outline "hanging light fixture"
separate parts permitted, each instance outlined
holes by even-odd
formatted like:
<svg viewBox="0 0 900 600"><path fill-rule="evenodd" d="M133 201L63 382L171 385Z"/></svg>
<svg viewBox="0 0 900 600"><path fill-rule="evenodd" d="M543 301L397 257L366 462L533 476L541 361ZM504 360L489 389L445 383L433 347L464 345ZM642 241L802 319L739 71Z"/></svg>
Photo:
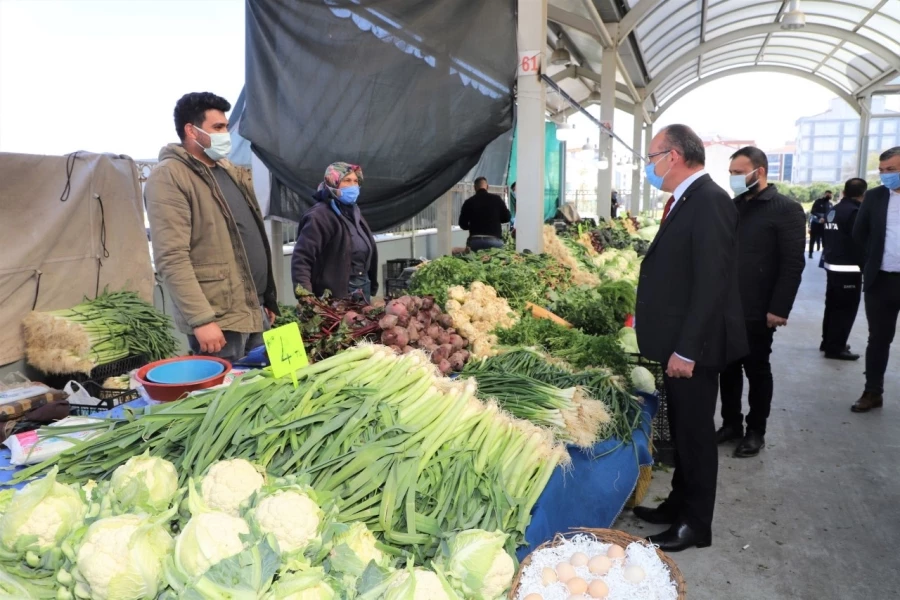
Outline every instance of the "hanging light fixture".
<svg viewBox="0 0 900 600"><path fill-rule="evenodd" d="M590 140L591 139L587 138L585 143L582 147L582 151L588 152L593 150L593 148L590 143Z"/></svg>
<svg viewBox="0 0 900 600"><path fill-rule="evenodd" d="M790 0L789 9L784 15L781 22L781 29L786 30L796 30L805 27L806 21L805 13L800 9L800 0Z"/></svg>
<svg viewBox="0 0 900 600"><path fill-rule="evenodd" d="M575 127L567 122L564 122L557 125L556 133L556 137L559 142L568 142L572 140L576 134Z"/></svg>
<svg viewBox="0 0 900 600"><path fill-rule="evenodd" d="M605 170L609 168L609 161L605 153L602 153L599 158L597 162L597 166L598 170Z"/></svg>

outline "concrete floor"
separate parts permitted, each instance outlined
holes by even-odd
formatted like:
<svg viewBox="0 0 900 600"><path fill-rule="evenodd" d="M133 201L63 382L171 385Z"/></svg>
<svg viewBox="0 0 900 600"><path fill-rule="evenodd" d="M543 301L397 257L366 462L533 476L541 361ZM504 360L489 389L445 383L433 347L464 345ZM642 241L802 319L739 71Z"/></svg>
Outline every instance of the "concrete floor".
<svg viewBox="0 0 900 600"><path fill-rule="evenodd" d="M720 447L719 481L712 547L672 554L687 581L687 596L692 600L756 599L883 600L900 596L900 425L900 343L894 343L886 380L885 408L864 415L853 414L848 408L863 390L864 359L851 363L827 360L818 352L826 280L816 255L808 264L789 325L776 333L772 361L775 383L775 395L764 449L756 459L737 459L732 456L734 443ZM627 510L615 526L636 535L649 536L666 528L640 522ZM644 504L653 507L668 493L670 474L658 470ZM862 305L849 341L854 351L864 354L868 330Z"/></svg>

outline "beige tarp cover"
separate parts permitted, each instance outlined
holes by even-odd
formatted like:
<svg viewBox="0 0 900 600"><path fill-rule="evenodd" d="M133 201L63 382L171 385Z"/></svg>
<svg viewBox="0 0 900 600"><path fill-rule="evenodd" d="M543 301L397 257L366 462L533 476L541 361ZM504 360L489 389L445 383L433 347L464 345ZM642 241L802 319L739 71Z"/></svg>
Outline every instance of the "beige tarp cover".
<svg viewBox="0 0 900 600"><path fill-rule="evenodd" d="M140 182L134 162L129 157L81 152L70 156L44 156L0 153L0 366L24 358L21 320L33 309L40 311L71 307L86 297L92 298L107 286L112 290L133 289L148 301L152 301L153 275L143 217Z"/></svg>

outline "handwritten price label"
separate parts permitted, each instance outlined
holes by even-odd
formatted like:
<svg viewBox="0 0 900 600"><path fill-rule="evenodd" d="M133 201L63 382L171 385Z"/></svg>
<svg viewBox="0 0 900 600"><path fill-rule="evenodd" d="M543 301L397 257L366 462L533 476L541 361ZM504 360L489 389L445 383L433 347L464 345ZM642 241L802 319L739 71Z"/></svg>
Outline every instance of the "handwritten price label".
<svg viewBox="0 0 900 600"><path fill-rule="evenodd" d="M296 388L298 385L296 371L308 365L309 363L297 322L292 323L264 332L263 337L274 377L279 378L289 374Z"/></svg>
<svg viewBox="0 0 900 600"><path fill-rule="evenodd" d="M517 76L538 75L541 67L541 51L519 51L519 58Z"/></svg>

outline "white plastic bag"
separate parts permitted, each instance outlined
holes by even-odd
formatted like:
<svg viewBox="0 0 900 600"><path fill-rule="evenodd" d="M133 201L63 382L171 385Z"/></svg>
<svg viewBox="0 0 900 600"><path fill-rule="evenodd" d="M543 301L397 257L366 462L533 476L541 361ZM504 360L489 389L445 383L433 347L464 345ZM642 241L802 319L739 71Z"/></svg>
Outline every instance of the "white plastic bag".
<svg viewBox="0 0 900 600"><path fill-rule="evenodd" d="M65 385L64 392L68 395L67 399L71 404L93 406L97 406L103 401L92 396L86 391L82 385L75 381L70 381Z"/></svg>
<svg viewBox="0 0 900 600"><path fill-rule="evenodd" d="M51 437L46 435L48 428L42 428L43 435L39 437L37 430L24 432L10 437L2 443L11 450L10 464L14 466L37 464L55 456L74 445L72 441L84 441L103 433L102 429L91 430L75 433L67 433ZM104 420L79 417L68 417L49 426L50 428L58 426L72 426L98 423Z"/></svg>

